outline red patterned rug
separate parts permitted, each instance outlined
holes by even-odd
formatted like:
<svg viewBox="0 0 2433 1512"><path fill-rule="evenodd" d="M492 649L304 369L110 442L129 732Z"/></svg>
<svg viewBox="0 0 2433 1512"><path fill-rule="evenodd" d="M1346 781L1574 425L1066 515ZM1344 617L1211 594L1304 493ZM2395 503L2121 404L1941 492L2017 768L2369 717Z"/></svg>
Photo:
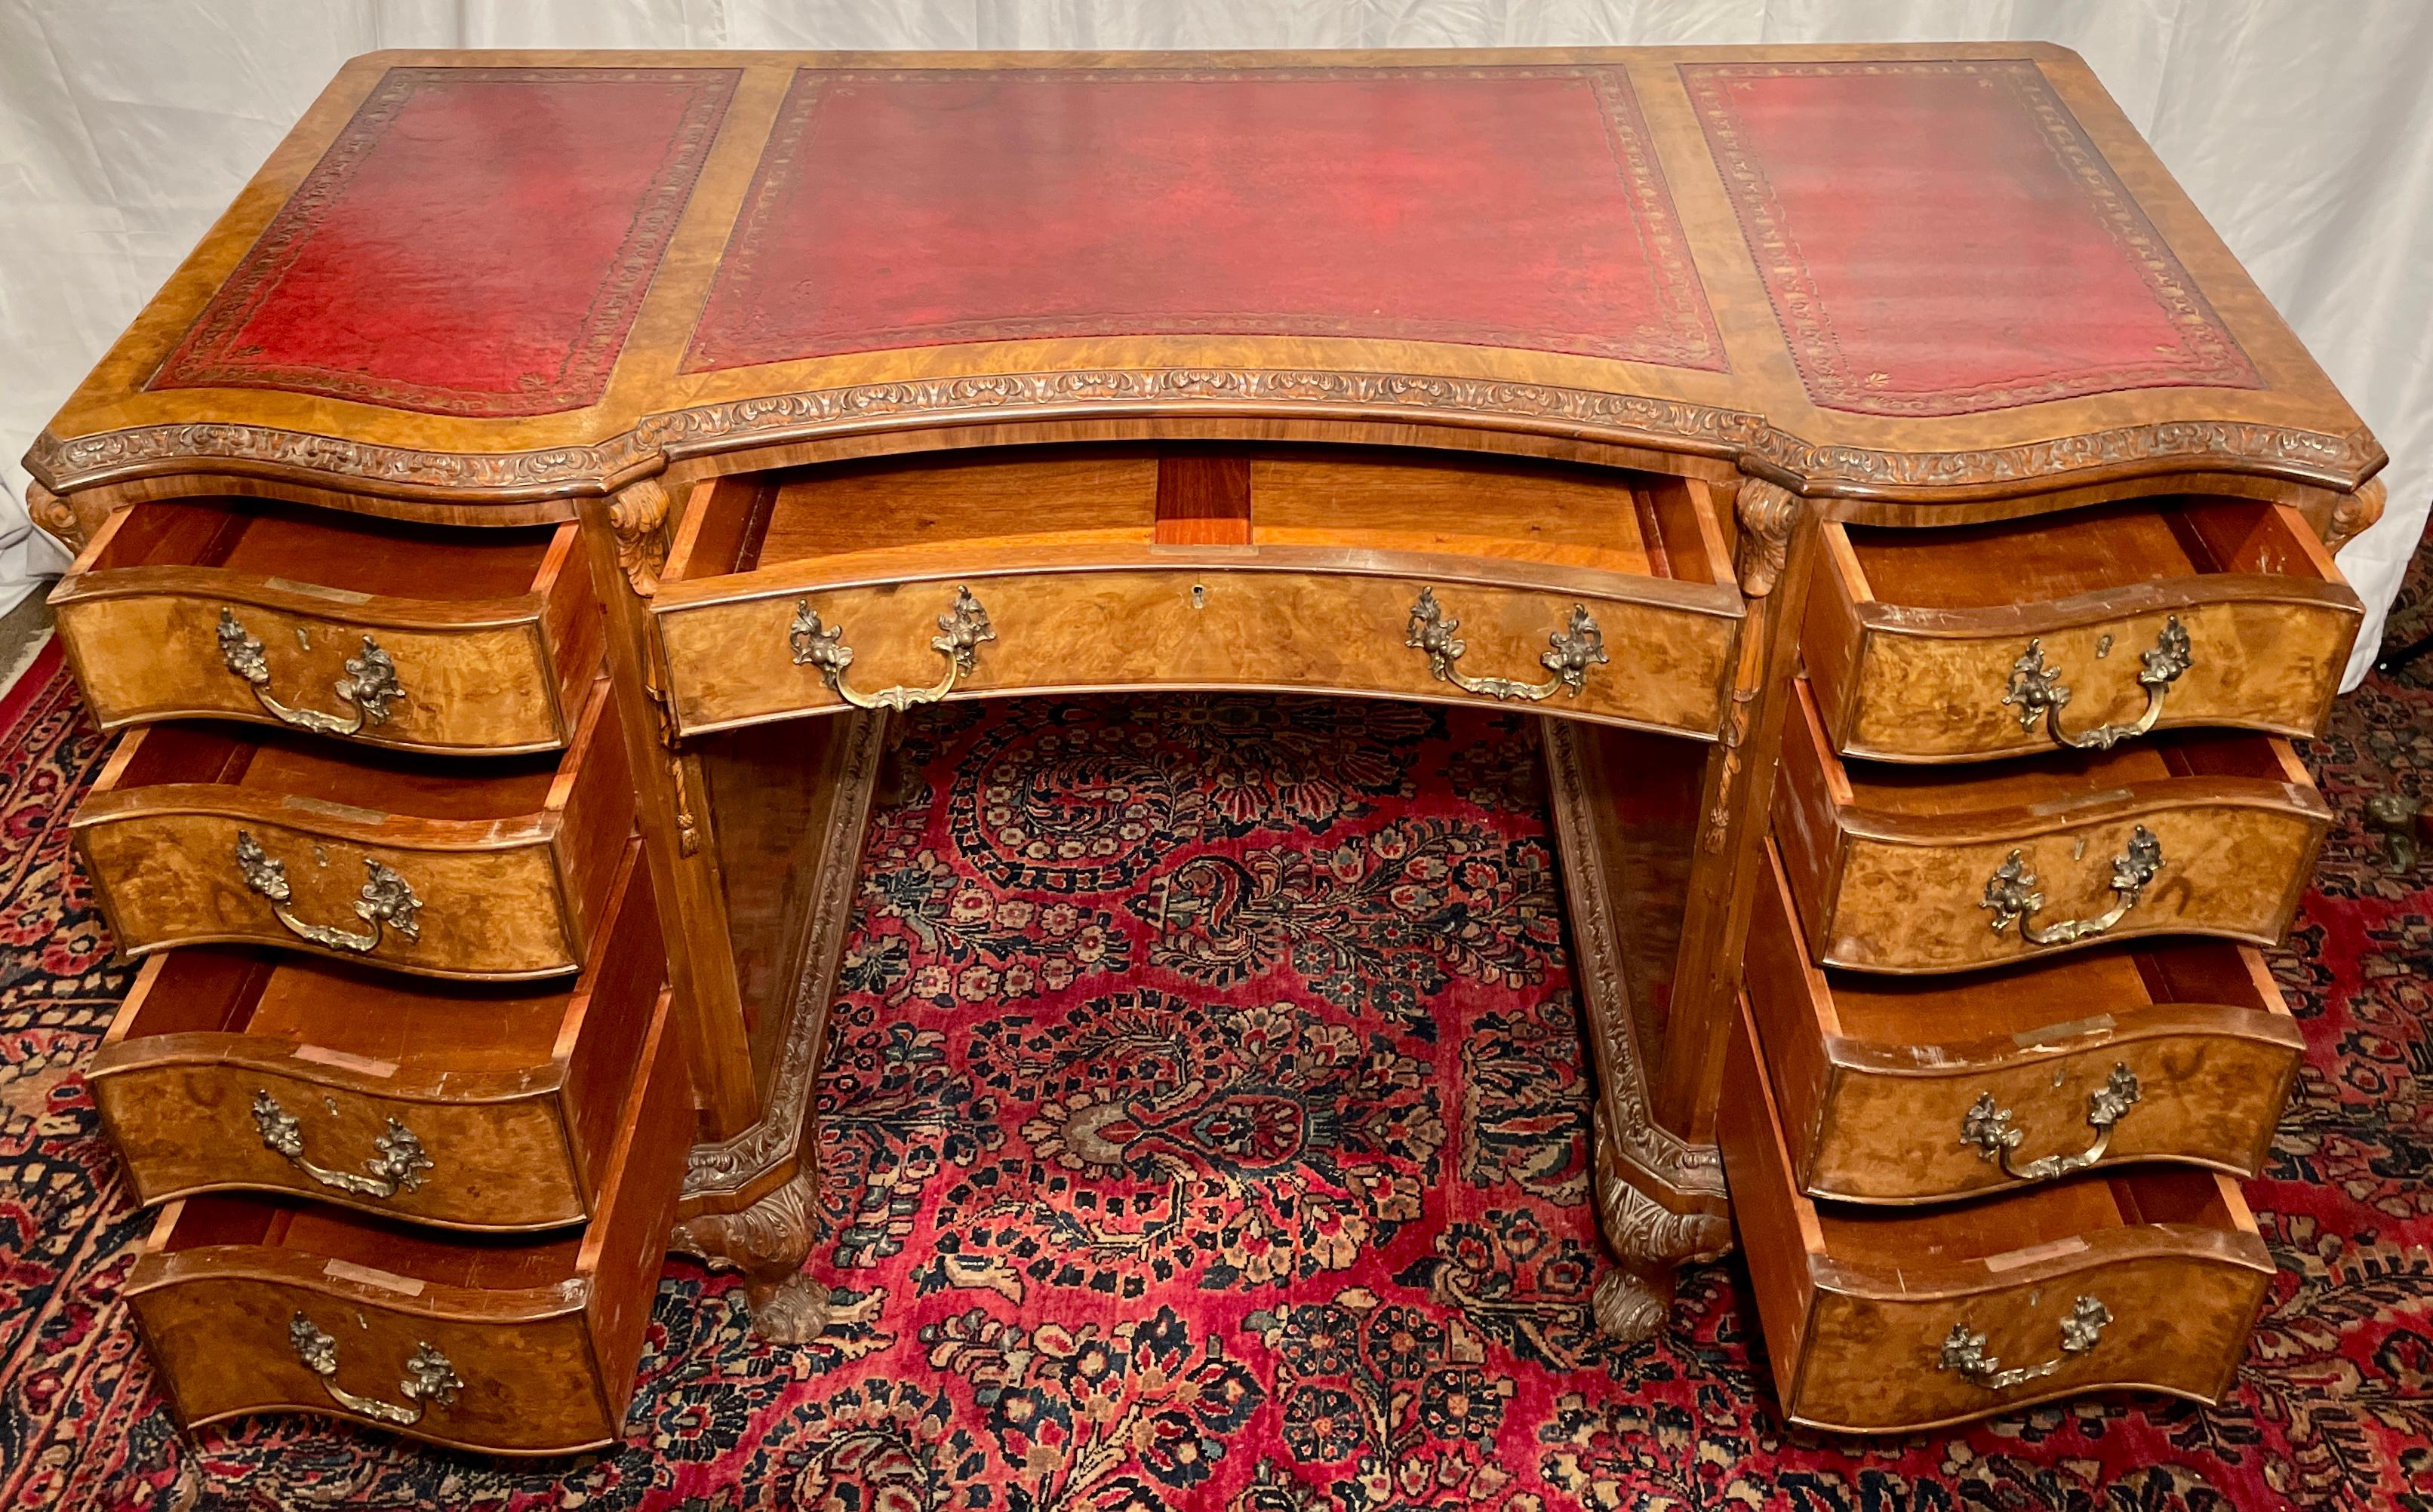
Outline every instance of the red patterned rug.
<svg viewBox="0 0 2433 1512"><path fill-rule="evenodd" d="M2217 1411L2143 1398L2059 1404L1960 1432L1870 1444L1787 1431L1774 1408L1745 1281L1731 1262L1690 1272L1672 1333L1633 1349L1604 1342L1587 1314L1603 1259L1588 1205L1581 1054L1529 722L1499 711L1213 697L960 705L914 722L927 790L877 816L822 1098L829 1225L811 1264L837 1291L842 1318L810 1347L772 1347L748 1334L738 1284L677 1262L663 1282L625 1443L612 1453L537 1465L490 1462L302 1418L179 1436L114 1292L141 1229L77 1071L128 982L66 848L64 821L106 750L54 657L8 700L0 799L8 961L0 984L0 1507L167 1507L1098 1509L1318 1512L1437 1507L1518 1512L1724 1506L1878 1509L2433 1506L2433 904L2424 875L2389 876L2354 819L2366 794L2433 773L2433 693L2378 681L2346 701L2311 759L2342 821L2279 973L2306 1032L2309 1058L2267 1174L2248 1189L2282 1270L2233 1397Z"/></svg>

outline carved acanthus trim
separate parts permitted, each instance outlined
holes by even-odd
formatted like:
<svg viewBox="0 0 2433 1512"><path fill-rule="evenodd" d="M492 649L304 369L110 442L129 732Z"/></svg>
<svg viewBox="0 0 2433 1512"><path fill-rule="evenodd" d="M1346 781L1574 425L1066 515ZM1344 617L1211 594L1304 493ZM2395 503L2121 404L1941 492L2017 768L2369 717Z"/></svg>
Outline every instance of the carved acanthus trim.
<svg viewBox="0 0 2433 1512"><path fill-rule="evenodd" d="M1618 1256L1634 1266L1660 1266L1718 1258L1732 1249L1732 1228L1727 1216L1705 1211L1678 1213L1665 1207L1639 1189L1624 1172L1601 1160L1595 1164L1595 1192L1602 1229ZM1611 1147L1610 1134L1599 1111L1596 1132L1600 1147Z"/></svg>
<svg viewBox="0 0 2433 1512"><path fill-rule="evenodd" d="M392 447L245 424L188 423L126 428L63 441L45 430L24 458L27 470L47 486L62 493L150 474L190 470L196 461L220 464L223 471L285 476L374 491L425 496L524 499L600 494L636 472L655 470L657 459L631 431L592 445L498 453L448 452Z"/></svg>
<svg viewBox="0 0 2433 1512"><path fill-rule="evenodd" d="M1735 518L1739 527L1736 566L1743 592L1749 597L1765 597L1773 591L1786 565L1790 542L1802 510L1802 500L1779 485L1759 478L1744 479L1735 502Z"/></svg>
<svg viewBox="0 0 2433 1512"><path fill-rule="evenodd" d="M610 501L606 514L609 527L617 541L619 564L636 596L648 599L656 592L659 570L664 565L669 547L664 529L670 511L670 497L665 487L655 479L641 479L618 491Z"/></svg>
<svg viewBox="0 0 2433 1512"><path fill-rule="evenodd" d="M2386 460L2382 449L2362 427L2343 436L2241 421L2168 421L2005 447L1937 451L1896 451L1813 443L1778 429L1754 413L1673 399L1554 385L1401 373L1235 367L1188 367L1034 372L847 385L705 405L647 416L631 432L592 444L501 454L442 452L381 446L244 424L193 423L133 427L65 440L44 432L25 460L34 477L60 493L208 461L230 470L282 474L409 495L529 497L600 494L679 458L773 443L991 415L1032 419L1110 410L1151 414L1215 408L1251 415L1438 416L1454 423L1523 430L1722 457L1794 482L1803 493L1918 491L2037 484L2069 474L2133 472L2192 460L2346 489Z"/></svg>
<svg viewBox="0 0 2433 1512"><path fill-rule="evenodd" d="M682 1198L688 1206L734 1198L790 1158L816 1158L810 1143L809 1120L835 970L859 879L859 853L882 761L888 720L882 713L835 716L851 720L834 803L815 858L819 885L802 951L803 972L769 1084L761 1119L728 1140L696 1145L689 1153Z"/></svg>
<svg viewBox="0 0 2433 1512"><path fill-rule="evenodd" d="M1638 1042L1611 907L1599 870L1581 863L1593 851L1594 820L1580 767L1576 728L1560 719L1540 721L1549 788L1574 944L1574 966L1595 1050L1600 1082L1599 1121L1617 1154L1671 1191L1689 1198L1727 1198L1720 1152L1714 1146L1690 1143L1655 1122L1645 1082L1646 1053Z"/></svg>

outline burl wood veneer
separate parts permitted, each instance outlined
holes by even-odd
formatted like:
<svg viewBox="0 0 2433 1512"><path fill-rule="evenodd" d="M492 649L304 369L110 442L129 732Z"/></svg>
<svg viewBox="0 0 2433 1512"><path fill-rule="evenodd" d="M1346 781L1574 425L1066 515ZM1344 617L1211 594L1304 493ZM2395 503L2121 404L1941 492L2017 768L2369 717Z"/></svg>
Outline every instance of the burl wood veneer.
<svg viewBox="0 0 2433 1512"><path fill-rule="evenodd" d="M2278 936L2329 819L2286 741L2318 729L2361 612L2329 554L2380 514L2383 451L2079 59L2039 43L1289 55L376 54L349 64L61 410L27 457L35 518L84 552L57 595L63 638L98 716L129 735L75 828L121 943L157 956L100 1080L146 1196L256 1182L332 1200L194 1196L166 1215L129 1288L186 1420L277 1405L341 1410L457 1444L537 1453L615 1436L653 1266L669 1242L741 1271L764 1334L818 1334L811 1093L891 715L932 698L1201 688L1507 703L1539 712L1598 1092L1596 1197L1616 1254L1594 1312L1618 1337L1662 1326L1676 1264L1743 1248L1793 1417L1863 1431L1916 1427L2107 1384L2210 1395L2230 1376L2269 1266L2221 1171L2252 1164L2288 1072L2288 1024L2244 945ZM416 1078L519 1056L550 1094L495 1143L551 1158L434 1169L407 1203L329 1188L260 1135L362 1177ZM612 883L638 827L669 981L647 1108L627 1097L603 1166L585 1046L635 1044L652 971L607 994ZM490 1217L583 1216L579 1241L447 1231L487 1194ZM330 1099L248 1131L255 1076ZM2118 1103L2099 1172L2047 1169L2092 1135L2099 1093ZM509 1115L426 1100L402 1127ZM393 1029L332 1023L343 1003L380 1004ZM288 1010L307 978L332 981L326 1013ZM1741 1022L1744 966L1766 1053Z"/></svg>
<svg viewBox="0 0 2433 1512"><path fill-rule="evenodd" d="M450 986L255 948L193 947L150 957L87 1072L106 1127L144 1203L221 1190L282 1192L386 1215L469 1231L539 1230L581 1221L595 1210L621 1130L625 1098L664 973L656 916L637 841L621 861L585 970L568 985Z"/></svg>

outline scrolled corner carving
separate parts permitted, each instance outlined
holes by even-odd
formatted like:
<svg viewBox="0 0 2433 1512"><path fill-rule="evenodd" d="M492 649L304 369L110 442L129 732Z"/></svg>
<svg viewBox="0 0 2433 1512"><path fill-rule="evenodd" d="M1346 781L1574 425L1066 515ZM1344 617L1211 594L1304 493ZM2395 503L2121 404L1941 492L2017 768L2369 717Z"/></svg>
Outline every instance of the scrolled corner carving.
<svg viewBox="0 0 2433 1512"><path fill-rule="evenodd" d="M612 495L605 517L617 542L619 565L636 597L649 599L655 594L668 549L664 529L671 509L667 489L655 479L641 479Z"/></svg>
<svg viewBox="0 0 2433 1512"><path fill-rule="evenodd" d="M80 554L90 540L92 532L87 526L84 517L65 499L38 483L28 482L26 492L26 503L29 516L37 526L60 541L74 554Z"/></svg>
<svg viewBox="0 0 2433 1512"><path fill-rule="evenodd" d="M1740 532L1735 563L1743 593L1751 598L1763 598L1773 591L1786 565L1791 539L1803 507L1801 499L1777 484L1754 476L1742 482L1734 510Z"/></svg>
<svg viewBox="0 0 2433 1512"><path fill-rule="evenodd" d="M2387 499L2386 486L2379 478L2363 483L2354 491L2340 495L2333 508L2324 535L2326 549L2335 552L2376 523L2383 515Z"/></svg>

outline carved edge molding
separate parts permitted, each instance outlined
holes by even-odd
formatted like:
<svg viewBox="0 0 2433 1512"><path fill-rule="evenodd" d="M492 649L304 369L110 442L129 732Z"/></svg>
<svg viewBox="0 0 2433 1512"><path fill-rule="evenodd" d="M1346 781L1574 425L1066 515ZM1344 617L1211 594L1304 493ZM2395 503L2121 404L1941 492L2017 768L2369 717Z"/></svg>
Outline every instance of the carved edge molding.
<svg viewBox="0 0 2433 1512"><path fill-rule="evenodd" d="M1810 492L1949 489L2045 480L2067 474L2194 459L2349 490L2386 457L2364 428L2342 436L2249 422L2173 420L1999 448L1913 452L1812 444L1748 412L1637 395L1492 380L1337 370L1195 367L1068 370L859 384L741 399L648 416L629 432L593 445L491 454L416 450L245 424L201 422L126 428L63 441L45 430L25 459L33 477L59 493L208 460L246 471L307 474L412 494L515 496L600 493L679 458L750 445L994 414L1038 417L1098 409L1236 408L1246 413L1326 412L1350 417L1387 415L1425 416L1725 456Z"/></svg>
<svg viewBox="0 0 2433 1512"><path fill-rule="evenodd" d="M1721 1202L1728 1198L1718 1147L1691 1143L1658 1125L1645 1088L1645 1058L1636 1037L1610 904L1600 877L1581 862L1595 824L1580 771L1576 731L1565 721L1550 717L1540 721L1554 815L1586 1017L1599 1052L1598 1145L1687 1201Z"/></svg>
<svg viewBox="0 0 2433 1512"><path fill-rule="evenodd" d="M693 1146L689 1157L681 1201L691 1206L736 1197L791 1156L815 1162L816 1150L806 1147L825 1024L842 935L850 920L859 853L880 767L887 720L883 715L853 714L850 738L839 780L840 793L821 840L817 864L821 883L804 945L802 974L760 1120L728 1140Z"/></svg>

